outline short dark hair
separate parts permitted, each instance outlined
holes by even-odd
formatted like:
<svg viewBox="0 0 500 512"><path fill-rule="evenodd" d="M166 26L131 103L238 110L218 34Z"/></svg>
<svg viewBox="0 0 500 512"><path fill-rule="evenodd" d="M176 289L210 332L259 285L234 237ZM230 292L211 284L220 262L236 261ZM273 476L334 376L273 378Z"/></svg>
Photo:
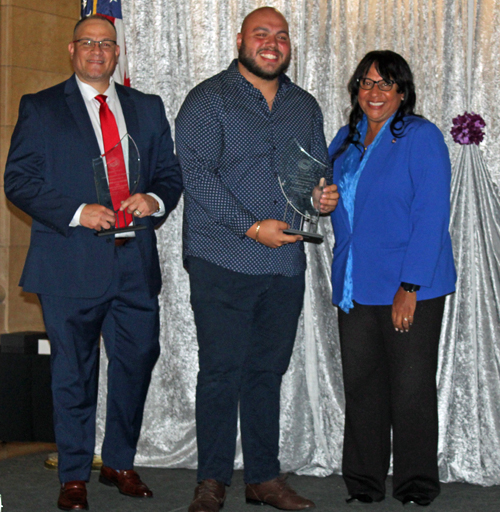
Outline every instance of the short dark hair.
<svg viewBox="0 0 500 512"><path fill-rule="evenodd" d="M363 112L358 102L359 80L365 77L370 68L374 64L380 76L385 80L394 80L396 84L398 93L405 95L390 125L391 132L395 138L403 135L405 123L404 117L408 115L416 115L414 111L416 100L415 87L411 70L407 62L401 55L389 50L378 50L367 53L359 63L348 83L348 91L350 95L352 108L349 117L349 133L342 145L333 157L333 160L342 154L351 143L360 144L357 125L363 116Z"/></svg>
<svg viewBox="0 0 500 512"><path fill-rule="evenodd" d="M102 20L107 22L112 26L115 33L116 35L116 28L112 21L110 19L103 15L99 14L93 14L86 17L80 19L75 25L73 32L73 40L76 36L76 33L78 28L85 22L88 20L97 19Z"/></svg>

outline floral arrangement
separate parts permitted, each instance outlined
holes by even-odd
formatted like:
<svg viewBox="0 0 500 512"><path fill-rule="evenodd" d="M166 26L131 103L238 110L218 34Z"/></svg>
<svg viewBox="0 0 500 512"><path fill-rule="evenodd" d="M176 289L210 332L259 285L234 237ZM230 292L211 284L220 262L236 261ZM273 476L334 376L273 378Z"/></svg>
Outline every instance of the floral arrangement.
<svg viewBox="0 0 500 512"><path fill-rule="evenodd" d="M466 145L474 144L478 145L483 141L484 133L482 129L487 125L480 115L474 113L470 113L465 112L464 115L460 115L453 119L453 128L451 129L451 133L455 142L459 144Z"/></svg>

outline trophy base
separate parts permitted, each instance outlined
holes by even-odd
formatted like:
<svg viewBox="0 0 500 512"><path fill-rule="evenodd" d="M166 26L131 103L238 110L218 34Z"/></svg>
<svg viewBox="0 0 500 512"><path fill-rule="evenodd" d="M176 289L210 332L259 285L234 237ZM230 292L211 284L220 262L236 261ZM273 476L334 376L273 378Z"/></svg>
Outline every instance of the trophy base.
<svg viewBox="0 0 500 512"><path fill-rule="evenodd" d="M317 244L321 244L324 239L323 235L315 233L293 229L286 229L282 232L289 235L299 235L303 237L303 241L305 242Z"/></svg>
<svg viewBox="0 0 500 512"><path fill-rule="evenodd" d="M136 225L134 226L130 226L122 228L111 228L106 230L96 231L94 234L99 237L108 236L113 236L120 233L126 233L145 229L148 227L145 225Z"/></svg>

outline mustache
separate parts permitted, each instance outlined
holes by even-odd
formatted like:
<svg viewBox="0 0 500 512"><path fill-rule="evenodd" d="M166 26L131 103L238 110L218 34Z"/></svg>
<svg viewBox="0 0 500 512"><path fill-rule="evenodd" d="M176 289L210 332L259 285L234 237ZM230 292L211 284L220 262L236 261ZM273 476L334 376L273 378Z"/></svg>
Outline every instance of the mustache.
<svg viewBox="0 0 500 512"><path fill-rule="evenodd" d="M257 53L259 54L267 51L271 51L276 52L282 57L283 57L283 53L277 48L275 47L269 46L259 50Z"/></svg>

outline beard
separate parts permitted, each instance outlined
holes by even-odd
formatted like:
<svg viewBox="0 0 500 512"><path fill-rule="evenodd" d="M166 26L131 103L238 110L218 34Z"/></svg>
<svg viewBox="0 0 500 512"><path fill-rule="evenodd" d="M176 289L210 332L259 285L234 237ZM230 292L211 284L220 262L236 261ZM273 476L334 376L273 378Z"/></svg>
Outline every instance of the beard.
<svg viewBox="0 0 500 512"><path fill-rule="evenodd" d="M268 72L263 69L256 63L255 58L250 55L246 47L244 42L242 42L238 53L238 61L249 71L256 76L265 80L271 81L275 79L281 74L286 72L289 66L291 58L291 50L288 56L278 68L272 72Z"/></svg>

